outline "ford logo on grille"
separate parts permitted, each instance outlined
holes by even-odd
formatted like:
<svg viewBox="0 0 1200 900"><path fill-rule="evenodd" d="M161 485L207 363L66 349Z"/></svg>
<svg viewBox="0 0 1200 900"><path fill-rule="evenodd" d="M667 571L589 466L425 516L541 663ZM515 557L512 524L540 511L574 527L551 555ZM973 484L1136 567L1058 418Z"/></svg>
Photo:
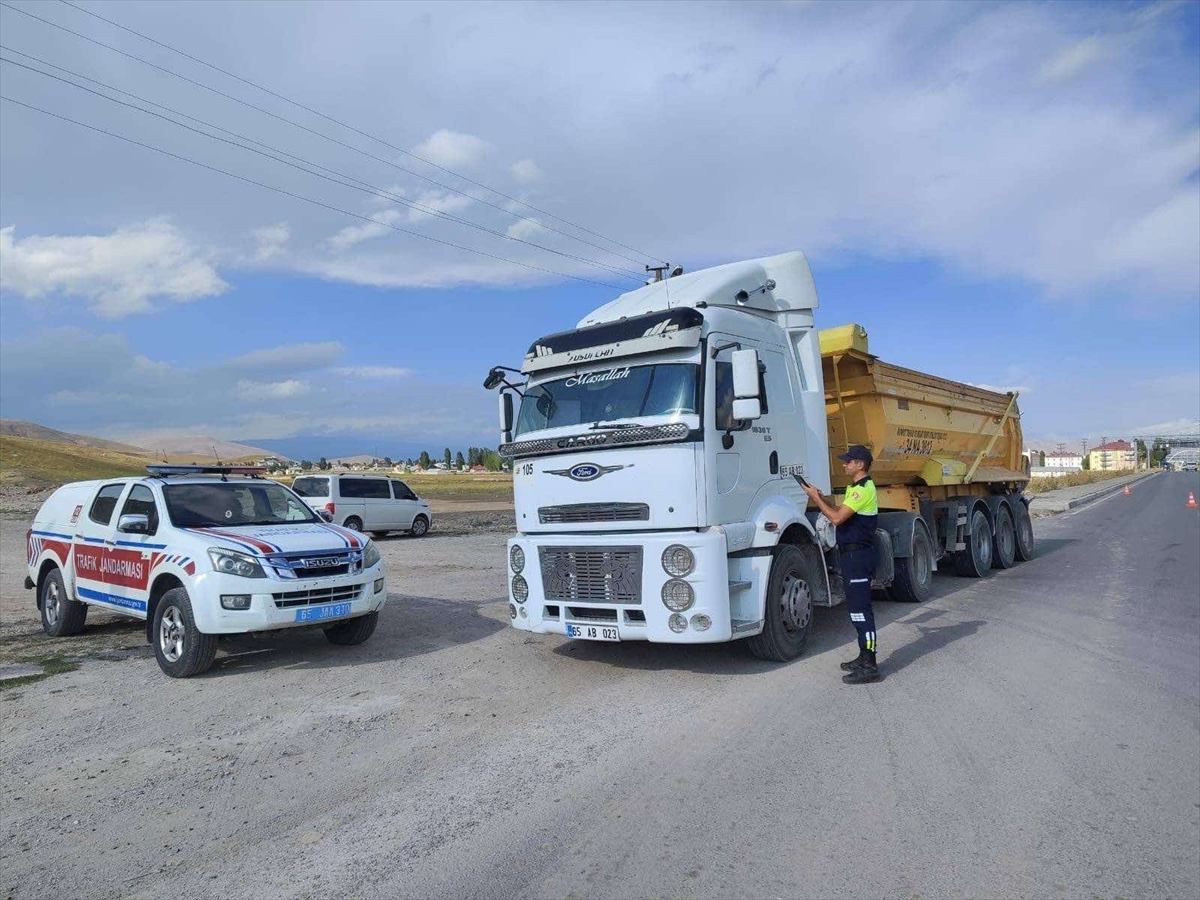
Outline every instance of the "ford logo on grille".
<svg viewBox="0 0 1200 900"><path fill-rule="evenodd" d="M586 482L594 480L606 474L625 468L632 467L632 464L625 465L605 466L588 463L580 463L568 469L554 470L546 470L546 474L550 474L568 477L573 480Z"/></svg>
<svg viewBox="0 0 1200 900"><path fill-rule="evenodd" d="M306 568L321 568L334 567L343 563L338 557L324 557L322 558L312 558L304 559L303 563Z"/></svg>

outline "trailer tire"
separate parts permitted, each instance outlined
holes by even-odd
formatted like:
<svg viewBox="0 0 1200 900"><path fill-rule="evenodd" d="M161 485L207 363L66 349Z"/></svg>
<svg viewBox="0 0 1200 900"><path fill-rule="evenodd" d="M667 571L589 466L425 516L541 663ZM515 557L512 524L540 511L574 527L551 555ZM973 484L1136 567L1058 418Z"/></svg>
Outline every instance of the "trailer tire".
<svg viewBox="0 0 1200 900"><path fill-rule="evenodd" d="M966 548L955 553L955 568L957 573L962 576L978 578L984 577L989 571L992 563L993 547L992 530L986 515L982 509L977 507L972 512L970 517L971 529Z"/></svg>
<svg viewBox="0 0 1200 900"><path fill-rule="evenodd" d="M209 669L214 661L218 646L218 636L214 634L203 634L196 626L186 588L178 587L165 592L155 608L152 634L155 654L159 665L164 673L173 678L185 678L201 674Z"/></svg>
<svg viewBox="0 0 1200 900"><path fill-rule="evenodd" d="M324 629L324 634L330 643L341 646L351 646L363 643L371 637L376 628L379 616L378 611L350 619Z"/></svg>
<svg viewBox="0 0 1200 900"><path fill-rule="evenodd" d="M914 531L910 558L895 558L894 563L894 578L892 586L894 597L901 602L918 603L928 599L932 590L933 566L933 552L931 540L925 528L918 523Z"/></svg>
<svg viewBox="0 0 1200 900"><path fill-rule="evenodd" d="M60 569L56 567L46 573L39 588L39 604L43 629L47 635L54 637L76 635L84 630L88 608L86 604L70 598L66 590Z"/></svg>
<svg viewBox="0 0 1200 900"><path fill-rule="evenodd" d="M1002 505L997 511L992 566L998 569L1006 569L1012 567L1016 561L1016 535L1011 512L1007 506Z"/></svg>
<svg viewBox="0 0 1200 900"><path fill-rule="evenodd" d="M767 587L763 632L747 639L749 653L760 659L781 662L791 661L801 655L812 625L814 598L822 591L822 576L820 554L810 545L802 548L792 544L783 544L776 548Z"/></svg>
<svg viewBox="0 0 1200 900"><path fill-rule="evenodd" d="M1025 503L1019 501L1016 505L1016 512L1014 518L1014 523L1016 539L1016 558L1021 561L1028 561L1034 558L1036 550L1031 518L1028 508Z"/></svg>

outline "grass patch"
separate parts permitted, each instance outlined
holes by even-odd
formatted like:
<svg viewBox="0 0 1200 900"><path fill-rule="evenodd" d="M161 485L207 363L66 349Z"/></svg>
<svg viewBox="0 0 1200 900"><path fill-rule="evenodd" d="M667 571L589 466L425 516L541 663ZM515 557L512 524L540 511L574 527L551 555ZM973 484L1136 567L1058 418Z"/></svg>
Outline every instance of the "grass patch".
<svg viewBox="0 0 1200 900"><path fill-rule="evenodd" d="M79 668L78 662L66 658L59 653L46 656L28 656L19 658L17 662L40 664L43 668L43 672L0 681L0 692L38 682L54 675L74 671Z"/></svg>
<svg viewBox="0 0 1200 900"><path fill-rule="evenodd" d="M147 459L118 451L5 435L0 435L0 476L5 482L37 488L53 487L66 482L116 477L144 473Z"/></svg>
<svg viewBox="0 0 1200 900"><path fill-rule="evenodd" d="M485 473L487 474L407 475L400 476L421 498L430 499L513 502L512 474L506 473Z"/></svg>
<svg viewBox="0 0 1200 900"><path fill-rule="evenodd" d="M1057 476L1032 478L1025 489L1027 493L1038 494L1061 488L1078 486L1107 481L1125 475L1133 474L1132 470L1120 470L1116 471L1094 471L1072 472Z"/></svg>

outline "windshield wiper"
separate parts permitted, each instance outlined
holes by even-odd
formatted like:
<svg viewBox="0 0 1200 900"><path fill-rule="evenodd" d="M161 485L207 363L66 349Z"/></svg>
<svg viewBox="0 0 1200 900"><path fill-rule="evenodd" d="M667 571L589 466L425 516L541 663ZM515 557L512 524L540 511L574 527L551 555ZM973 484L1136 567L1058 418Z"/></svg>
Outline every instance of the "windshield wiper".
<svg viewBox="0 0 1200 900"><path fill-rule="evenodd" d="M631 429L643 427L636 423L618 423L595 423L588 427L591 430L614 429L615 430L624 429Z"/></svg>

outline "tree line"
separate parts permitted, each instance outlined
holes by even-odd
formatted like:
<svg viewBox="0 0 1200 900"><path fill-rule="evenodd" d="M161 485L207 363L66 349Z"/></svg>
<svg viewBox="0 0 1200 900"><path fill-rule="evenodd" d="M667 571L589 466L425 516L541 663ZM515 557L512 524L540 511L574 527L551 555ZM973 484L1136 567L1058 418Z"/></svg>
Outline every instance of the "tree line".
<svg viewBox="0 0 1200 900"><path fill-rule="evenodd" d="M440 460L447 469L458 470L470 469L477 465L482 466L486 471L502 471L502 459L496 451L489 448L469 447L465 456L461 450L455 453L445 446ZM428 451L422 450L416 458L397 459L387 456L371 459L371 467L382 467L390 469L401 462L411 469L417 467L428 470L434 467L434 459ZM316 462L306 459L300 461L299 466L302 471L329 471L335 467L326 457L320 457ZM285 464L272 462L266 467L270 473L281 472L286 468Z"/></svg>

